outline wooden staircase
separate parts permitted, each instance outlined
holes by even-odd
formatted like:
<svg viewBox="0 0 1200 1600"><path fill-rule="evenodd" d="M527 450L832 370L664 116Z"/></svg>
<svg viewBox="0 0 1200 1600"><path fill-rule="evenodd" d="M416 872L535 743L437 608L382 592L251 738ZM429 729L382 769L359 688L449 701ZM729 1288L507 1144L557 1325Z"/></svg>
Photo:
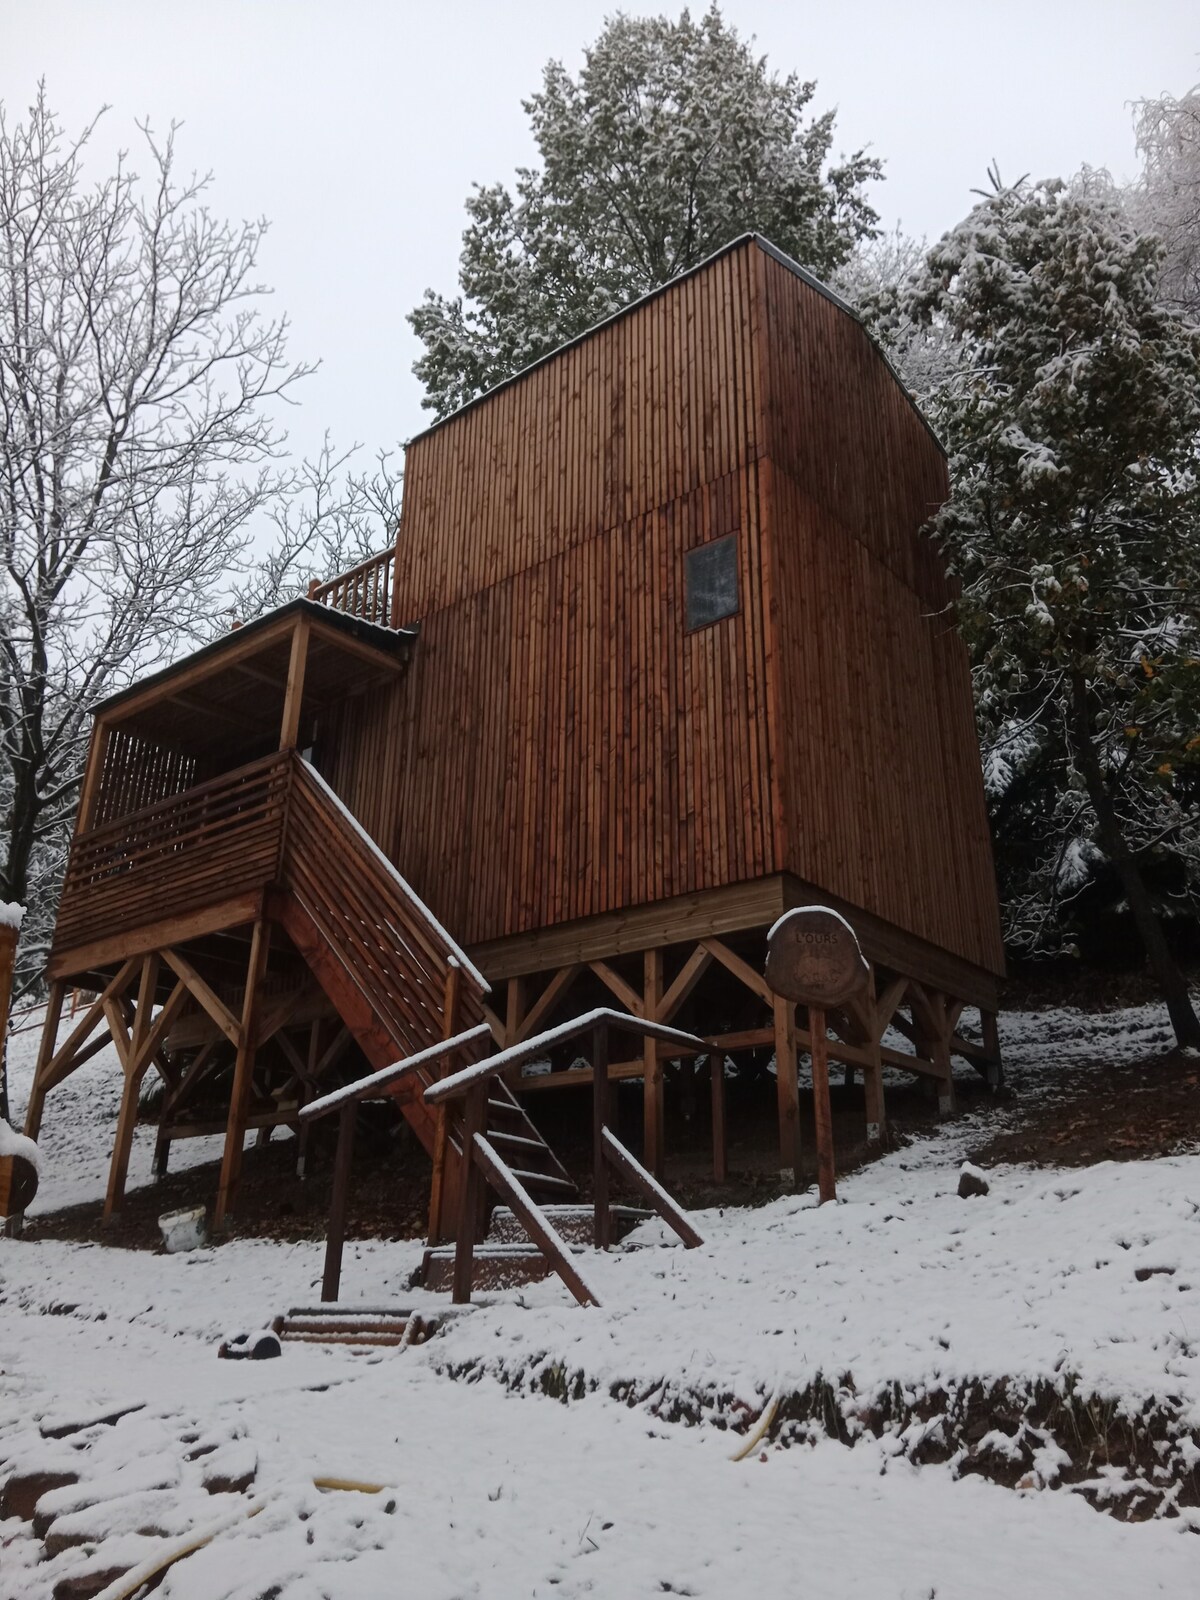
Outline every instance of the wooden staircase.
<svg viewBox="0 0 1200 1600"><path fill-rule="evenodd" d="M473 1250L472 1289L476 1291L501 1290L540 1281L552 1275L554 1266L509 1206L500 1206L492 1210L485 1239ZM545 1219L576 1256L595 1248L594 1208L590 1205L551 1204L540 1207ZM452 1289L456 1248L453 1244L428 1247L412 1283L432 1292L448 1292ZM651 1211L615 1204L609 1208L609 1235L611 1243L618 1246L640 1223L652 1217Z"/></svg>
<svg viewBox="0 0 1200 1600"><path fill-rule="evenodd" d="M489 986L315 770L298 756L294 760L278 888L272 898L271 917L280 923L347 1025L371 1066L379 1071L483 1020ZM576 1186L504 1081L492 1081L487 1104L486 1134L538 1203L566 1201L578 1195ZM431 1157L437 1160L439 1115L423 1096L435 1080L432 1070L418 1069L380 1091L397 1105ZM458 1115L452 1115L447 1132L451 1165L461 1157L462 1143ZM481 1059L490 1046L481 1039L463 1052L459 1063Z"/></svg>

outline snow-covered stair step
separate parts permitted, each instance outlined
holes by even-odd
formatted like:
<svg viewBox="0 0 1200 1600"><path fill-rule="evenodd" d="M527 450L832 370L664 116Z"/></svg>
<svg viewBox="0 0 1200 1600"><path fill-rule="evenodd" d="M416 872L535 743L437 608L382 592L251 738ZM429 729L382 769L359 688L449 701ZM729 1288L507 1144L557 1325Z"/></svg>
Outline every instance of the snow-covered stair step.
<svg viewBox="0 0 1200 1600"><path fill-rule="evenodd" d="M594 1208L588 1204L552 1204L539 1207L550 1224L569 1244L588 1246L593 1244ZM509 1207L498 1207L492 1212L486 1243L530 1245L531 1241L523 1225ZM610 1209L612 1243L618 1243L651 1215L649 1211L622 1205L612 1205Z"/></svg>
<svg viewBox="0 0 1200 1600"><path fill-rule="evenodd" d="M334 1343L355 1346L397 1346L423 1343L437 1331L443 1316L418 1315L409 1308L391 1307L370 1307L329 1303L314 1307L297 1307L276 1318L272 1325L281 1340L314 1343Z"/></svg>
<svg viewBox="0 0 1200 1600"><path fill-rule="evenodd" d="M530 1243L501 1244L487 1241L476 1246L473 1255L472 1289L477 1291L508 1289L539 1281L548 1276L552 1270L549 1262L539 1249ZM421 1287L430 1292L448 1292L453 1288L455 1245L429 1247L425 1252L418 1277ZM582 1253L582 1246L570 1245L572 1253Z"/></svg>

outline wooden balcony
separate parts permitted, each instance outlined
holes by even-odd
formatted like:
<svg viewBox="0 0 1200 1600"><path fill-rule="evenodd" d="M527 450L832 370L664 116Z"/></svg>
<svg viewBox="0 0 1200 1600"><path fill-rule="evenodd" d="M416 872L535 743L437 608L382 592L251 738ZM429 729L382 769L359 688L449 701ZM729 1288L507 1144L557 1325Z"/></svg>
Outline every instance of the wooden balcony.
<svg viewBox="0 0 1200 1600"><path fill-rule="evenodd" d="M139 931L168 921L203 923L206 908L257 897L279 874L290 776L290 754L281 751L78 835L73 842L61 897L51 956L52 976L67 958L86 965L112 949L108 959L121 959L127 945L137 943Z"/></svg>
<svg viewBox="0 0 1200 1600"><path fill-rule="evenodd" d="M367 559L348 571L322 583L314 583L310 586L308 598L322 605L375 624L389 627L396 626L393 616L393 600L394 548L390 547L384 551Z"/></svg>

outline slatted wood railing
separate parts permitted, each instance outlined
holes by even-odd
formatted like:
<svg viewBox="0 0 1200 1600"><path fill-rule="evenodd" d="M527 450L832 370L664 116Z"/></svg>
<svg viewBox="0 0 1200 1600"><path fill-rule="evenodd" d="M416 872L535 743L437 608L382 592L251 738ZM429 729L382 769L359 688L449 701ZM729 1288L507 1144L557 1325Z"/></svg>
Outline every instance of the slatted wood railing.
<svg viewBox="0 0 1200 1600"><path fill-rule="evenodd" d="M325 582L311 584L308 597L316 602L383 626L392 626L392 600L394 561L394 548L390 547L384 551L368 558L353 568Z"/></svg>
<svg viewBox="0 0 1200 1600"><path fill-rule="evenodd" d="M275 878L280 864L292 757L277 753L77 836L72 845L55 929L54 950L62 951L208 906L260 887Z"/></svg>

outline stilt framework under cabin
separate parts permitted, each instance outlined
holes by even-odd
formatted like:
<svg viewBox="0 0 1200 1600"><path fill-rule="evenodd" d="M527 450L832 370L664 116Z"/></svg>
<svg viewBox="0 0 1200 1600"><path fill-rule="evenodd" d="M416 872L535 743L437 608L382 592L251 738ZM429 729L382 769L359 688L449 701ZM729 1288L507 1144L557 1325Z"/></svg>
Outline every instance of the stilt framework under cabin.
<svg viewBox="0 0 1200 1600"><path fill-rule="evenodd" d="M99 706L49 968L50 1008L26 1127L36 1133L47 1094L111 1036L127 1080L105 1209L120 1210L140 1083L152 1067L165 1078L158 1165L179 1137L225 1130L216 1222L233 1209L247 1130L299 1125L299 1110L363 1058L375 1069L486 1022L492 1048L515 1046L584 1006L606 1003L708 1040L715 1174L725 1176L724 1059L774 1055L781 1171L799 1173L799 1057L810 1043L803 1011L771 994L762 975L767 930L788 908L821 902L852 921L873 970L869 995L830 1017L829 1053L863 1076L869 1139L885 1137L884 1067L920 1075L951 1109L955 1053L994 1079L999 1070L996 1017L1003 953L966 655L950 614L954 589L923 526L948 493L944 453L903 386L851 310L763 240L750 235L422 434L407 447L403 512L394 547ZM528 1114L544 1092L591 1081L568 1053L536 1077L498 1082L493 1130L542 1197L574 1189ZM607 1076L642 1080L645 1167L663 1170L666 1043L650 1033ZM423 1098L433 1079L408 1076L394 1096L441 1175L458 1146ZM56 1029L68 985L98 996L62 1045Z"/></svg>

